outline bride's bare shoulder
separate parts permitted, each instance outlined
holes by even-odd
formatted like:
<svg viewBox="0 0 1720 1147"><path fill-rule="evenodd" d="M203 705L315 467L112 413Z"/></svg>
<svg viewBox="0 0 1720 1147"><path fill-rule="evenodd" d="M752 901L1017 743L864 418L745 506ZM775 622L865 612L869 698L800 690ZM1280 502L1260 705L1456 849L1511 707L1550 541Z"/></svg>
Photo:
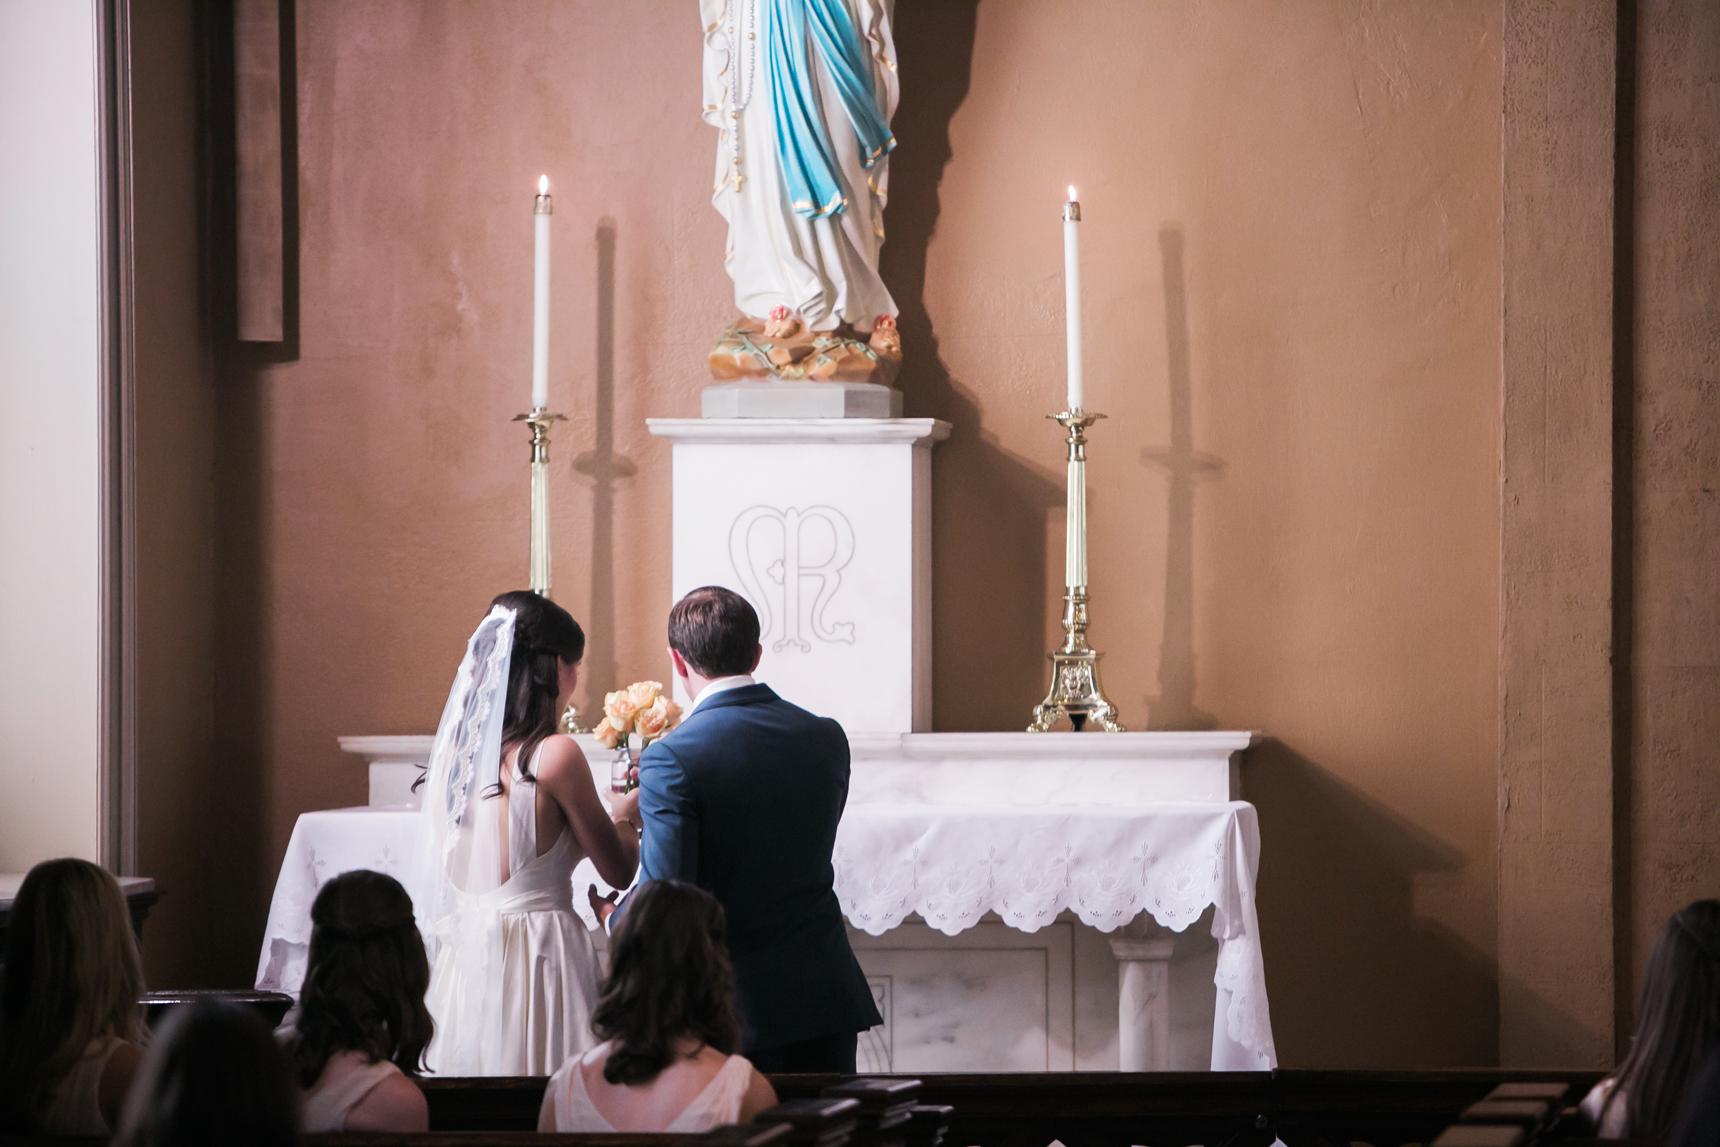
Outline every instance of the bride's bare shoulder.
<svg viewBox="0 0 1720 1147"><path fill-rule="evenodd" d="M552 780L564 775L574 775L575 768L589 773L587 762L582 750L573 738L564 734L555 734L545 739L538 754L536 771L546 779Z"/></svg>

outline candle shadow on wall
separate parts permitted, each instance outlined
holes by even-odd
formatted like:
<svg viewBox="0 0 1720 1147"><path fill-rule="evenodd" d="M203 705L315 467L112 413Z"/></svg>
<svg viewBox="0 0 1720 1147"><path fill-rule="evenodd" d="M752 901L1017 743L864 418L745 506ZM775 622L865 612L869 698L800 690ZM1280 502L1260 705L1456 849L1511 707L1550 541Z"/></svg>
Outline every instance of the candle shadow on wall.
<svg viewBox="0 0 1720 1147"><path fill-rule="evenodd" d="M1159 667L1159 696L1146 698L1149 730L1202 730L1215 728L1215 718L1195 707L1193 536L1195 490L1201 482L1221 477L1226 466L1222 459L1195 451L1192 445L1192 408L1183 231L1175 223L1164 226L1159 234L1164 289L1171 433L1169 446L1143 449L1142 462L1164 472L1168 482L1168 504L1163 631Z"/></svg>
<svg viewBox="0 0 1720 1147"><path fill-rule="evenodd" d="M629 458L614 453L614 327L616 226L614 218L600 218L595 234L597 262L594 381L594 446L574 459L573 469L590 480L592 516L589 541L591 598L586 622L587 642L583 673L586 701L581 708L581 718L588 727L597 719L604 694L617 689L614 563L614 488L617 480L633 476L638 468Z"/></svg>
<svg viewBox="0 0 1720 1147"><path fill-rule="evenodd" d="M924 297L927 254L940 215L939 186L951 156L950 123L969 91L978 0L897 6L894 25L902 97L892 126L900 143L891 156L890 191L880 269L898 307L905 362L898 380L909 416L943 418L953 425L951 437L935 449L933 467L934 728L942 730L1003 730L1024 728L1048 681L1043 619L1047 610L1045 517L1064 498L1061 484L1012 456L981 431L984 410L974 391L953 379L938 353L938 340ZM1060 459L1058 437L1048 432L1045 447L1048 466Z"/></svg>

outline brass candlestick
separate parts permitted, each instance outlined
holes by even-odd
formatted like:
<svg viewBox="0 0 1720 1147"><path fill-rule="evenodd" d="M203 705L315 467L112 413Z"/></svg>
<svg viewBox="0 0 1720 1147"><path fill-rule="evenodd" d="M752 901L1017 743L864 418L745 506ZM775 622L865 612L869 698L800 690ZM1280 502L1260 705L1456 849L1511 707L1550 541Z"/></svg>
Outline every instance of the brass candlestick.
<svg viewBox="0 0 1720 1147"><path fill-rule="evenodd" d="M1085 430L1105 415L1076 410L1049 415L1068 431L1066 537L1066 588L1063 624L1066 634L1062 647L1048 655L1052 663L1051 682L1047 698L1035 708L1029 732L1045 732L1066 716L1077 732L1090 720L1109 733L1125 731L1117 719L1117 710L1103 695L1097 664L1100 654L1087 644L1088 613L1085 487Z"/></svg>
<svg viewBox="0 0 1720 1147"><path fill-rule="evenodd" d="M529 547L529 589L546 598L551 596L551 563L549 537L547 474L548 468L549 429L554 421L566 420L564 415L550 412L544 407L535 407L530 413L515 416L514 421L525 421L531 430L530 540Z"/></svg>
<svg viewBox="0 0 1720 1147"><path fill-rule="evenodd" d="M514 416L514 421L525 421L531 430L530 538L529 545L529 587L531 591L547 598L551 596L551 566L548 511L548 469L549 427L556 421L566 420L563 414L549 412L543 407L534 407L531 413ZM569 733L590 732L581 725L577 708L570 702L560 721L562 729ZM540 196L540 205L548 196Z"/></svg>

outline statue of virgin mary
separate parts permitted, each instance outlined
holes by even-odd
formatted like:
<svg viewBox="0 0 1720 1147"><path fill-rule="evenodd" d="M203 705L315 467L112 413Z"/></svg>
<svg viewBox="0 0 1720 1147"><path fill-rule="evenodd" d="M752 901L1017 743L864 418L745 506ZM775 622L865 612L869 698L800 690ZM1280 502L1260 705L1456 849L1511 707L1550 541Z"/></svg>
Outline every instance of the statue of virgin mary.
<svg viewBox="0 0 1720 1147"><path fill-rule="evenodd" d="M888 180L888 154L896 144L889 125L899 99L890 0L702 0L704 119L719 131L712 202L729 224L725 265L734 283L736 305L746 318L725 336L725 343L738 334L750 350L773 358L776 377L796 377L791 368L801 364L805 377L852 377L846 369L820 374L810 367L817 343L852 342L857 353L870 348L900 354L893 327L896 307L878 272ZM745 350L733 356L744 365L729 377L751 375ZM714 351L713 372L723 377Z"/></svg>

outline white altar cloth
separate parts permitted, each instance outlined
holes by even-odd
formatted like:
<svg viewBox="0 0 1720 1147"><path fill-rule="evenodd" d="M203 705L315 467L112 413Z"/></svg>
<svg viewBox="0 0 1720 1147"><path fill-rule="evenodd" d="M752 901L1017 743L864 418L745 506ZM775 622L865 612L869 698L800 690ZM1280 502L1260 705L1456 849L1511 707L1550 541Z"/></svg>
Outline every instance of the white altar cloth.
<svg viewBox="0 0 1720 1147"><path fill-rule="evenodd" d="M915 913L945 935L958 935L994 911L1007 925L1029 934L1054 921L1065 908L1101 932L1113 932L1145 911L1160 925L1180 933L1214 906L1213 936L1220 941L1212 1055L1212 1070L1251 1070L1275 1067L1255 899L1260 840L1256 810L1244 801L1032 808L1010 805L960 807L907 804L850 804L840 827L835 852L837 897L850 923L870 935L882 935Z"/></svg>
<svg viewBox="0 0 1720 1147"><path fill-rule="evenodd" d="M1211 1063L1212 1070L1252 1070L1276 1067L1255 904L1259 843L1256 809L1242 801L1049 807L851 803L839 829L835 855L837 899L852 925L878 936L917 913L939 931L952 936L974 926L990 911L1021 932L1035 932L1068 908L1083 922L1109 933L1144 913L1178 933L1214 906L1213 933L1220 943ZM310 932L309 908L322 883L344 871L366 867L393 875L415 893L414 862L420 816L415 810L364 807L305 813L294 827L272 901L257 972L257 988L297 993L303 979ZM586 884L608 892L587 860L574 873L574 905L587 915Z"/></svg>

